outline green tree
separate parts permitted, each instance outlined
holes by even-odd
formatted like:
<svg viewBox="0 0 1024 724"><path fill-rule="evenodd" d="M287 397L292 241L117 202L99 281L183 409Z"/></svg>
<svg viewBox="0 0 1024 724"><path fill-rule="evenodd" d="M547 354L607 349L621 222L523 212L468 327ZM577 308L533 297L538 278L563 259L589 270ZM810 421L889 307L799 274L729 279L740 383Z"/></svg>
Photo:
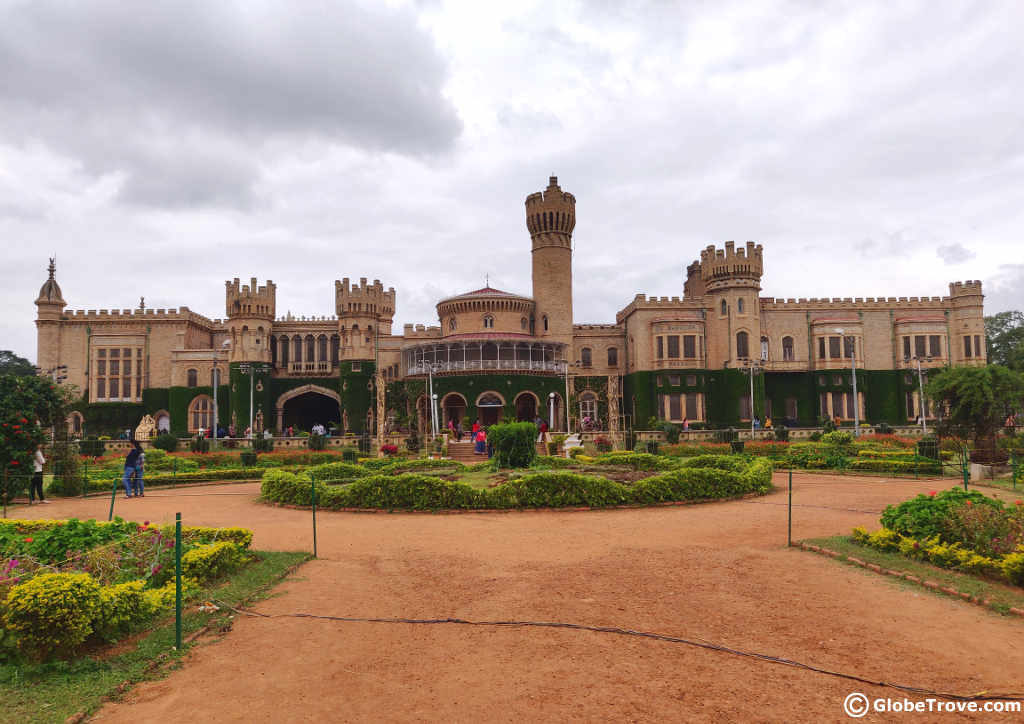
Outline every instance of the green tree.
<svg viewBox="0 0 1024 724"><path fill-rule="evenodd" d="M55 425L65 429L64 421L68 413L70 391L59 388L50 380L42 377L5 374L0 376L0 471L3 475L3 494L9 499L27 488L32 472L32 462L35 449L46 440L46 430Z"/></svg>
<svg viewBox="0 0 1024 724"><path fill-rule="evenodd" d="M35 367L26 359L9 350L0 350L0 375L34 376L36 373Z"/></svg>
<svg viewBox="0 0 1024 724"><path fill-rule="evenodd" d="M1024 314L1020 311L1007 311L985 317L985 324L989 361L994 364L1002 365L1019 372L1024 372Z"/></svg>
<svg viewBox="0 0 1024 724"><path fill-rule="evenodd" d="M939 434L977 441L990 438L1002 427L1009 416L1018 412L1024 405L1024 374L999 365L989 365L984 367L949 367L932 376L927 384L926 393L943 411Z"/></svg>

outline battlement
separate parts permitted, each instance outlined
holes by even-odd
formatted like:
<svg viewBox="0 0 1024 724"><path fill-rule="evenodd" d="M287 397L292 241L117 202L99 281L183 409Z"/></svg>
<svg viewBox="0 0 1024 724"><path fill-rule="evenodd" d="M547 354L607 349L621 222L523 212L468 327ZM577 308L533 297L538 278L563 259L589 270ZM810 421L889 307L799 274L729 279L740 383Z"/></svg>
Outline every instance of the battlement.
<svg viewBox="0 0 1024 724"><path fill-rule="evenodd" d="M574 324L572 328L576 331L622 331L621 327L617 324Z"/></svg>
<svg viewBox="0 0 1024 724"><path fill-rule="evenodd" d="M184 306L177 309L116 309L66 310L61 318L71 321L102 322L140 322L169 321L181 321L188 322L209 328L220 326L221 320L213 320L191 311L188 307Z"/></svg>
<svg viewBox="0 0 1024 724"><path fill-rule="evenodd" d="M367 278L361 278L358 285L352 285L348 277L340 281L335 280L336 306L337 317L368 316L390 320L394 316L396 294L393 286L385 290L380 280L375 279L372 284L368 283Z"/></svg>
<svg viewBox="0 0 1024 724"><path fill-rule="evenodd" d="M970 296L982 295L982 282L979 280L968 280L961 282L953 282L949 284L950 297Z"/></svg>
<svg viewBox="0 0 1024 724"><path fill-rule="evenodd" d="M550 176L549 185L545 191L532 193L527 196L525 203L526 209L527 225L532 237L542 234L559 234L571 236L575 223L575 197L570 193L561 191L556 176Z"/></svg>
<svg viewBox="0 0 1024 724"><path fill-rule="evenodd" d="M226 288L226 313L229 318L240 317L260 317L272 320L275 316L276 298L276 285L268 279L265 286L257 286L257 277L252 277L249 285L241 285L238 278L225 282Z"/></svg>
<svg viewBox="0 0 1024 724"><path fill-rule="evenodd" d="M701 253L700 266L701 278L706 281L717 281L731 278L759 280L763 272L763 246L747 240L745 247L736 248L734 241L726 241L723 249L719 249L712 245L708 245Z"/></svg>
<svg viewBox="0 0 1024 724"><path fill-rule="evenodd" d="M628 305L617 313L616 318L617 324L621 324L632 313L643 310L673 309L678 310L696 310L703 311L706 300L702 297L691 298L674 296L670 297L649 297L643 294L637 294Z"/></svg>
<svg viewBox="0 0 1024 724"><path fill-rule="evenodd" d="M441 338L441 330L440 326L427 326L423 324L415 324L405 323L403 330L403 335L406 340L414 339L437 338Z"/></svg>
<svg viewBox="0 0 1024 724"><path fill-rule="evenodd" d="M883 310L914 309L945 310L951 306L951 298L934 296L930 297L918 297L820 298L778 299L772 297L763 297L759 300L762 311L803 311L827 309L866 310Z"/></svg>

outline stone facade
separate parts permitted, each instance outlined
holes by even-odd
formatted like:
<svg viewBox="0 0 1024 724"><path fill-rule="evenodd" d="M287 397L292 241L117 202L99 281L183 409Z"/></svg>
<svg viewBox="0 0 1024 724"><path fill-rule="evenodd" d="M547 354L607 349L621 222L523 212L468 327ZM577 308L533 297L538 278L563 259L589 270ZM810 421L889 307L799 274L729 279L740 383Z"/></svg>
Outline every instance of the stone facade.
<svg viewBox="0 0 1024 724"><path fill-rule="evenodd" d="M948 296L919 297L778 299L760 296L765 257L761 244L707 246L688 267L682 296L656 298L638 294L617 313L614 324L573 324L572 247L576 200L552 176L546 189L526 197L526 222L531 241L533 287L529 296L486 287L437 302L437 325L406 325L400 335L392 332L397 294L377 281L334 281L334 315L313 317L277 316L275 283L226 281L224 319L210 319L185 308L152 310L141 299L137 309L68 310L52 264L37 301L38 363L43 370L66 365L67 382L84 392L74 423L96 433L135 426L144 414L152 414L158 426L183 434L211 425L215 387L220 424L245 430L251 414L257 428L332 422L348 432L375 431L380 408L386 410L385 427L417 425L424 432L433 392L439 419L551 419L553 430L566 427L566 394L571 426L609 430L644 429L650 417L720 426L747 424L753 415L807 425L824 415L850 420L854 412L851 369L855 358L858 376L857 411L861 420L902 424L919 413L917 368L986 363L981 282L952 282ZM387 387L382 408L376 390Z"/></svg>

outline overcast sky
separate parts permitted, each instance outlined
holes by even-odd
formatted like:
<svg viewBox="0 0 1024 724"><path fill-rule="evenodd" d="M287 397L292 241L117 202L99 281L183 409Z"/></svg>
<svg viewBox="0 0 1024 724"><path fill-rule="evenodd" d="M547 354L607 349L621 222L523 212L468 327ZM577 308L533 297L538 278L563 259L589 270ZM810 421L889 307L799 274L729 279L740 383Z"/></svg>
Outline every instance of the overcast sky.
<svg viewBox="0 0 1024 724"><path fill-rule="evenodd" d="M986 313L1024 308L1024 91L1024 5L1018 2L549 2L181 2L168 3L0 1L0 238L3 244L0 345L35 361L35 299L53 253L68 308L110 308L187 306L210 317L224 316L224 279L257 277L276 281L278 314L332 315L334 279L367 277L397 288L396 331L406 322L436 323L436 300L484 285L530 294L530 246L522 202L554 173L577 198L574 262L575 322L609 322L636 294L681 295L685 268L708 243L755 240L765 248L764 296L945 296L950 281L979 278L985 282Z"/></svg>

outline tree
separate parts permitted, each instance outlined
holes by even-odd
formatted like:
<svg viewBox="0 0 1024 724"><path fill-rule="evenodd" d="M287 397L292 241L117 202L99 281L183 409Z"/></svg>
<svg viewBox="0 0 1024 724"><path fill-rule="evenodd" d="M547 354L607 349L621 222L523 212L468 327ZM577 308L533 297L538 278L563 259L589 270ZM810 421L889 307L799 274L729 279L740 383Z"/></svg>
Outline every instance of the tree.
<svg viewBox="0 0 1024 724"><path fill-rule="evenodd" d="M30 376L34 376L36 373L35 367L26 359L9 350L0 350L0 375Z"/></svg>
<svg viewBox="0 0 1024 724"><path fill-rule="evenodd" d="M69 405L69 391L61 389L50 380L42 377L5 374L0 376L0 471L3 475L3 494L7 499L27 488L32 472L32 462L35 448L46 440L46 429L57 424L63 428Z"/></svg>
<svg viewBox="0 0 1024 724"><path fill-rule="evenodd" d="M1024 314L1020 311L1005 311L985 318L985 324L989 361L994 364L1002 365L1019 372L1024 372Z"/></svg>
<svg viewBox="0 0 1024 724"><path fill-rule="evenodd" d="M947 434L964 439L980 440L990 438L1004 425L1007 418L1021 410L1024 405L1024 374L999 365L990 365L983 367L948 367L931 377L926 388L927 395L943 410L942 428Z"/></svg>

